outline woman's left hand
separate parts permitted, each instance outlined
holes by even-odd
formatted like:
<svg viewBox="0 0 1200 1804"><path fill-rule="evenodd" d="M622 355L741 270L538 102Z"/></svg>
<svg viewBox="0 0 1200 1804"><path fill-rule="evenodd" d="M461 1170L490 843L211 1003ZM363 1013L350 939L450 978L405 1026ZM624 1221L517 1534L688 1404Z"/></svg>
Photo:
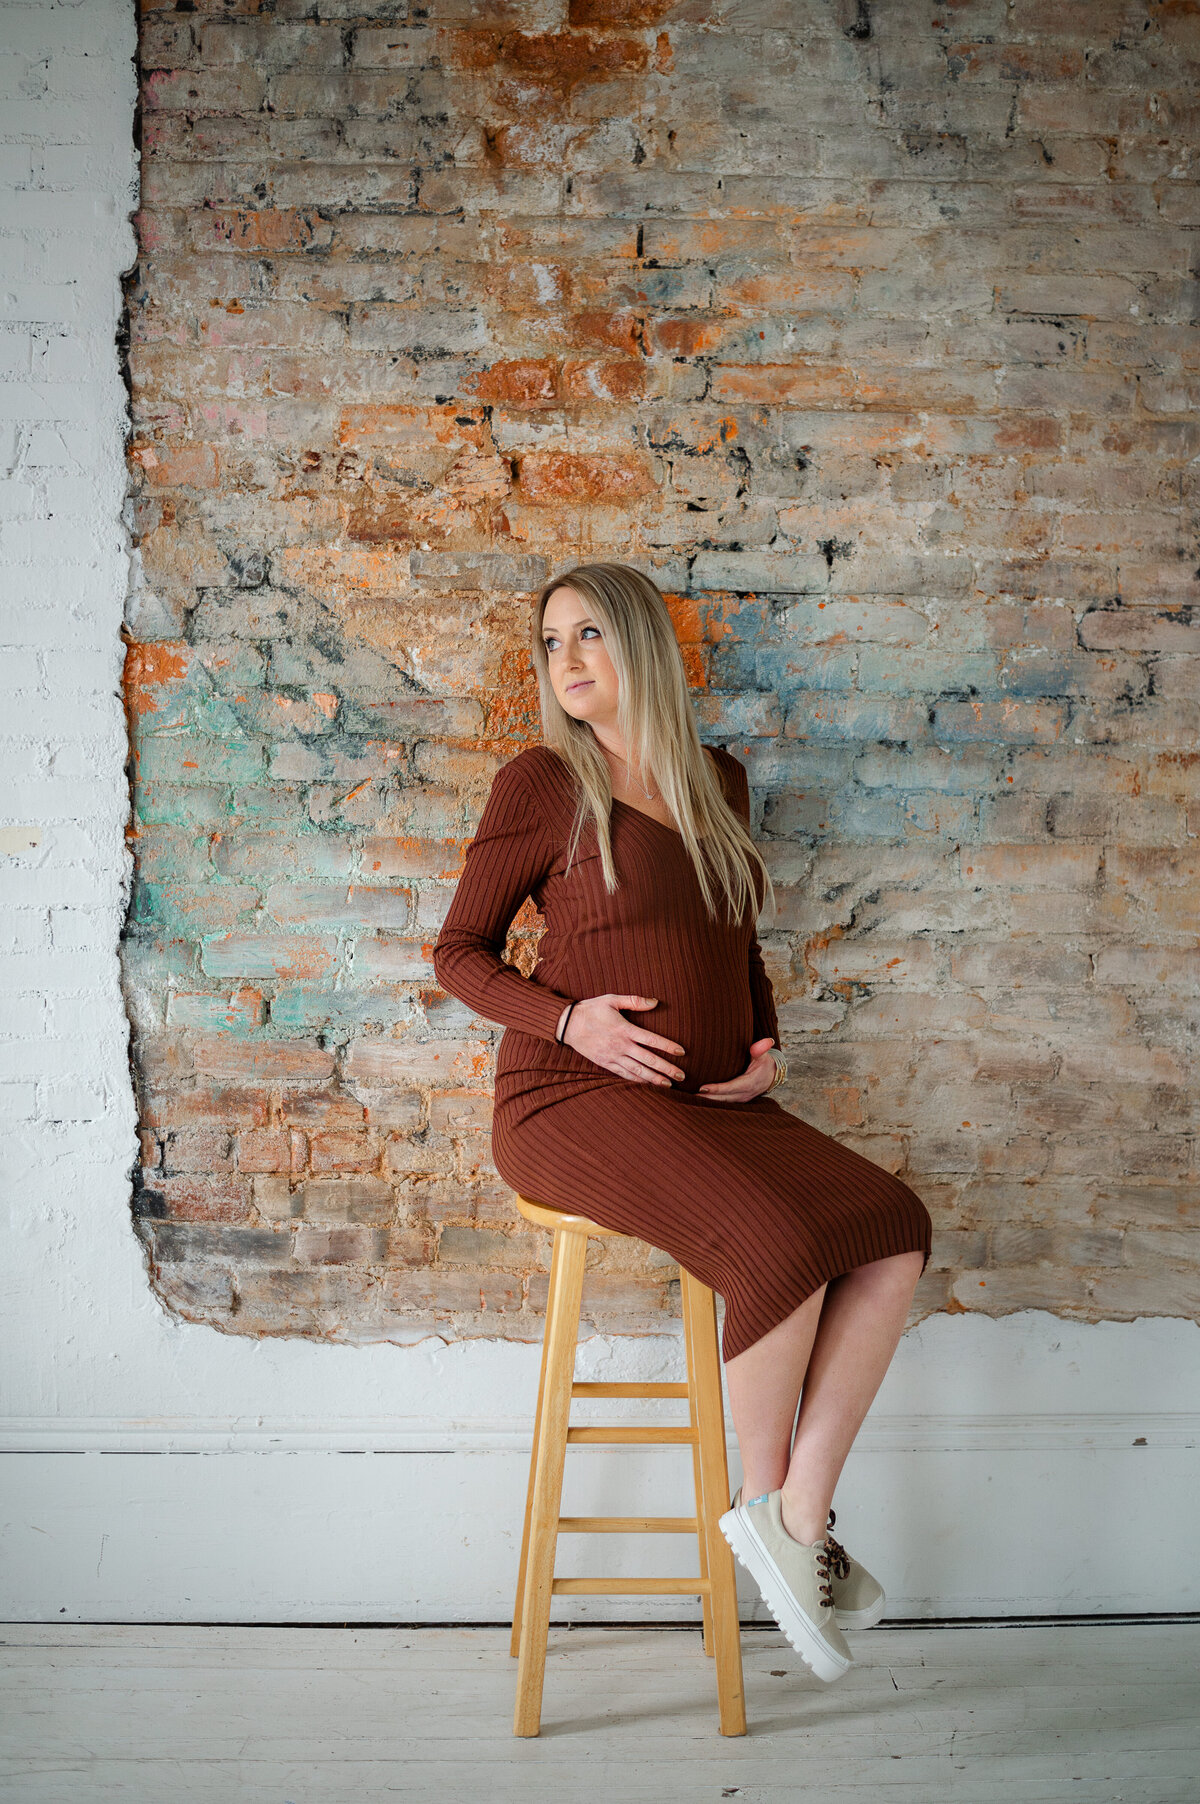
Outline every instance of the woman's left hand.
<svg viewBox="0 0 1200 1804"><path fill-rule="evenodd" d="M773 1038L767 1037L751 1043L750 1061L744 1073L731 1080L699 1086L697 1093L732 1102L745 1102L753 1099L771 1087L775 1079L776 1063L769 1050L774 1044Z"/></svg>

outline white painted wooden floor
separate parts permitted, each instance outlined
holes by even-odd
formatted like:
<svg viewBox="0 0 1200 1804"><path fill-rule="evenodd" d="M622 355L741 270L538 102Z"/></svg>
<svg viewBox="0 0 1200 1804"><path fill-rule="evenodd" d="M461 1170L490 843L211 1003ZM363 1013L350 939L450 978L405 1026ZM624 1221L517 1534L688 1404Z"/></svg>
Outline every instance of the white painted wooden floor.
<svg viewBox="0 0 1200 1804"><path fill-rule="evenodd" d="M960 1804L1196 1804L1200 1797L1200 1622L1036 1626L880 1628L851 1635L857 1664L831 1687L814 1680L774 1628L743 1630L749 1734L726 1739L717 1732L713 1673L696 1629L552 1627L541 1738L521 1741L510 1735L514 1677L507 1630L21 1626L0 1633L4 1715L0 1797L10 1804L373 1804L408 1798L436 1804L702 1804L733 1797L741 1804L932 1804L946 1796Z"/></svg>

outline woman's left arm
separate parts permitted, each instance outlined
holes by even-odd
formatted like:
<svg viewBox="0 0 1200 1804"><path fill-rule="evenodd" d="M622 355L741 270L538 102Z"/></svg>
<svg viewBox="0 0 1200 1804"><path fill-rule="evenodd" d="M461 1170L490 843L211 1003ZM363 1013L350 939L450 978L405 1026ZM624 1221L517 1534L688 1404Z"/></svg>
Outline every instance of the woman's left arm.
<svg viewBox="0 0 1200 1804"><path fill-rule="evenodd" d="M749 950L749 981L753 1007L753 1033L755 1039L768 1037L775 1046L779 1044L779 1029L772 983L766 971L761 948L756 932L752 932Z"/></svg>
<svg viewBox="0 0 1200 1804"><path fill-rule="evenodd" d="M751 930L748 956L748 979L753 1008L752 1041L746 1070L733 1080L700 1086L698 1093L732 1101L750 1100L774 1086L776 1079L776 1062L769 1049L778 1045L778 1022L772 984L766 970L756 930ZM749 826L750 819L749 778L739 760L732 760L739 777L731 804Z"/></svg>

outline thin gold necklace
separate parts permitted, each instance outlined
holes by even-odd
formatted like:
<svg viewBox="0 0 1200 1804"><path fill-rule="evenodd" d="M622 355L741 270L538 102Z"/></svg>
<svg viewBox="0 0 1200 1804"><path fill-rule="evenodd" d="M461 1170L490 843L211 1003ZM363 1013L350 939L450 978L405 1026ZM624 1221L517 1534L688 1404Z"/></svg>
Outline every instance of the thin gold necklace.
<svg viewBox="0 0 1200 1804"><path fill-rule="evenodd" d="M635 779L637 785L648 800L661 799L658 794L652 795L650 791L646 789L639 779ZM619 759L625 766L628 771L632 770L627 759L621 758L619 754L610 753L610 755Z"/></svg>

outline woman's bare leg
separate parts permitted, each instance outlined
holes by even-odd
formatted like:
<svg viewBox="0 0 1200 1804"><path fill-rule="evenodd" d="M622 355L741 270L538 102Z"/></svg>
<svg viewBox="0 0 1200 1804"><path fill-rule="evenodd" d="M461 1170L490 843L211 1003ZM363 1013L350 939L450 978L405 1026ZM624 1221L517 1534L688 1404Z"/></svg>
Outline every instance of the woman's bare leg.
<svg viewBox="0 0 1200 1804"><path fill-rule="evenodd" d="M875 1261L844 1274L826 1286L826 1296L806 1373L788 1472L783 1484L782 1514L786 1531L799 1541L811 1543L824 1535L836 1484L853 1443L885 1375L902 1334L924 1258L916 1251Z"/></svg>
<svg viewBox="0 0 1200 1804"><path fill-rule="evenodd" d="M923 1260L918 1251L870 1262L831 1281L753 1346L725 1365L731 1408L743 1462L743 1498L748 1498L781 1487L784 1528L797 1540L810 1544L823 1537L836 1484L856 1435L879 1388L902 1334ZM797 1397L801 1411L791 1440Z"/></svg>
<svg viewBox="0 0 1200 1804"><path fill-rule="evenodd" d="M744 1501L781 1487L789 1469L789 1458L797 1405L818 1327L827 1287L823 1286L748 1349L725 1363L725 1375L743 1469L742 1493Z"/></svg>

